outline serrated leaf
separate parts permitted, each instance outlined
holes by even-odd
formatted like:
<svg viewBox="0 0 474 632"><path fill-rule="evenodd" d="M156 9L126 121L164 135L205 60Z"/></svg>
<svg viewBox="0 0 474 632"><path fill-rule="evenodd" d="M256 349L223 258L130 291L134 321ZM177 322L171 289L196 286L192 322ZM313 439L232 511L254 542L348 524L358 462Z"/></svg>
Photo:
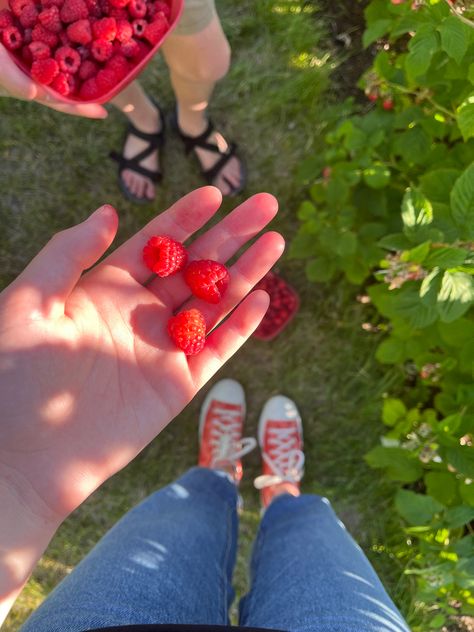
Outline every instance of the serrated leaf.
<svg viewBox="0 0 474 632"><path fill-rule="evenodd" d="M474 137L474 95L471 95L461 104L457 110L457 122L462 134L464 141L467 141L469 138Z"/></svg>
<svg viewBox="0 0 474 632"><path fill-rule="evenodd" d="M386 166L379 164L375 164L363 170L363 177L366 184L370 187L374 189L380 189L386 187L390 180L390 170Z"/></svg>
<svg viewBox="0 0 474 632"><path fill-rule="evenodd" d="M446 460L448 464L455 468L460 473L469 478L474 479L474 454L472 448L465 446L458 446L456 447L448 448L446 455Z"/></svg>
<svg viewBox="0 0 474 632"><path fill-rule="evenodd" d="M404 233L393 233L395 234L388 235L382 238L378 241L378 245L382 248L390 250L405 250L411 247L411 243L408 239Z"/></svg>
<svg viewBox="0 0 474 632"><path fill-rule="evenodd" d="M474 239L474 161L460 176L455 183L450 196L453 219L466 239Z"/></svg>
<svg viewBox="0 0 474 632"><path fill-rule="evenodd" d="M314 205L309 201L305 200L300 205L297 212L298 219L303 221L308 220L316 216L316 209Z"/></svg>
<svg viewBox="0 0 474 632"><path fill-rule="evenodd" d="M427 256L430 250L430 242L426 241L417 246L406 251L402 254L401 259L404 262L422 263Z"/></svg>
<svg viewBox="0 0 474 632"><path fill-rule="evenodd" d="M436 321L438 317L436 309L429 304L424 303L420 297L418 291L414 288L406 289L405 286L398 296L396 302L393 307L395 314L407 319L411 326L418 329L422 329L430 325Z"/></svg>
<svg viewBox="0 0 474 632"><path fill-rule="evenodd" d="M457 506L459 507L454 507L446 511L445 516L445 522L446 526L453 529L458 528L470 522L474 519L474 508L466 506Z"/></svg>
<svg viewBox="0 0 474 632"><path fill-rule="evenodd" d="M338 242L336 246L336 251L338 255L343 257L351 255L356 251L357 247L357 236L352 232L348 231L341 234L339 238Z"/></svg>
<svg viewBox="0 0 474 632"><path fill-rule="evenodd" d="M382 446L378 446L365 455L365 459L371 467L385 469L387 476L393 480L404 482L413 482L417 480L421 477L423 471L420 463L413 453L401 448L387 448Z"/></svg>
<svg viewBox="0 0 474 632"><path fill-rule="evenodd" d="M391 24L391 19L379 19L369 24L364 32L363 37L363 45L366 49L368 46L387 33Z"/></svg>
<svg viewBox="0 0 474 632"><path fill-rule="evenodd" d="M389 426L393 426L399 421L405 417L408 410L402 400L394 398L385 398L383 404L382 415L382 419L385 425Z"/></svg>
<svg viewBox="0 0 474 632"><path fill-rule="evenodd" d="M443 247L439 248L433 249L424 261L424 266L429 268L438 267L442 269L454 268L461 265L465 260L468 254L469 254L467 250L461 248L451 247Z"/></svg>
<svg viewBox="0 0 474 632"><path fill-rule="evenodd" d="M436 305L437 299L441 284L441 277L439 268L434 268L423 280L420 289L419 294L424 304L430 307L435 307Z"/></svg>
<svg viewBox="0 0 474 632"><path fill-rule="evenodd" d="M335 264L327 258L319 257L309 261L308 261L305 268L307 277L310 281L317 282L326 282L331 279L335 272Z"/></svg>
<svg viewBox="0 0 474 632"><path fill-rule="evenodd" d="M443 50L459 64L466 53L469 45L470 34L469 27L463 24L461 20L454 16L449 16L442 22L438 28L441 36L441 46Z"/></svg>
<svg viewBox="0 0 474 632"><path fill-rule="evenodd" d="M445 168L447 169L436 169L423 174L420 178L421 190L431 202L449 203L450 194L455 182L461 173L458 169Z"/></svg>
<svg viewBox="0 0 474 632"><path fill-rule="evenodd" d="M439 48L440 44L439 36L432 24L423 24L418 30L414 37L410 41L408 46L409 52L405 59L405 67L408 77L412 81L427 71L430 65L433 56Z"/></svg>
<svg viewBox="0 0 474 632"><path fill-rule="evenodd" d="M376 359L383 364L395 364L401 362L405 359L405 345L400 340L393 338L388 338L381 342L377 348L376 353Z"/></svg>
<svg viewBox="0 0 474 632"><path fill-rule="evenodd" d="M433 209L430 202L419 190L413 189L407 189L402 202L402 219L404 226L404 232L409 239L414 239L420 228L429 224L433 221Z"/></svg>
<svg viewBox="0 0 474 632"><path fill-rule="evenodd" d="M437 309L441 319L444 322L452 322L464 314L474 302L474 283L472 277L466 273L445 271L437 299Z"/></svg>
<svg viewBox="0 0 474 632"><path fill-rule="evenodd" d="M434 471L426 473L424 479L427 489L427 493L439 502L446 506L453 504L457 497L457 481L455 476L448 472L435 472Z"/></svg>
<svg viewBox="0 0 474 632"><path fill-rule="evenodd" d="M399 489L395 498L395 505L397 510L404 519L411 525L425 525L429 523L437 512L441 511L443 507L439 502L430 496L415 493L409 490Z"/></svg>
<svg viewBox="0 0 474 632"><path fill-rule="evenodd" d="M394 153L403 157L407 164L424 164L429 156L431 141L429 135L420 126L416 126L406 131L397 134L394 139L393 148Z"/></svg>

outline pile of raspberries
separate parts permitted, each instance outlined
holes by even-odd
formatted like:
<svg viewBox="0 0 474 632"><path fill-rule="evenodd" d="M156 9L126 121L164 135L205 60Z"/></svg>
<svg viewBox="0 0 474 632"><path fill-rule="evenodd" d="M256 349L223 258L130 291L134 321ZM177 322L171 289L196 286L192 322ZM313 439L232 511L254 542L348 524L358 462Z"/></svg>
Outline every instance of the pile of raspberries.
<svg viewBox="0 0 474 632"><path fill-rule="evenodd" d="M85 101L92 101L106 94L125 78L162 38L169 28L170 0L9 0L9 9L0 10L0 42L13 53L36 82L50 87L64 97Z"/></svg>
<svg viewBox="0 0 474 632"><path fill-rule="evenodd" d="M194 296L209 303L216 304L220 302L229 285L230 277L228 270L223 264L213 260L196 260L188 264L188 254L182 243L175 240L168 236L154 236L148 241L143 250L143 259L147 267L159 277L167 277L183 271L184 280L190 289ZM177 347L187 355L194 355L200 352L204 348L206 337L206 321L200 310L193 308L180 312L169 319L167 329L169 335Z"/></svg>

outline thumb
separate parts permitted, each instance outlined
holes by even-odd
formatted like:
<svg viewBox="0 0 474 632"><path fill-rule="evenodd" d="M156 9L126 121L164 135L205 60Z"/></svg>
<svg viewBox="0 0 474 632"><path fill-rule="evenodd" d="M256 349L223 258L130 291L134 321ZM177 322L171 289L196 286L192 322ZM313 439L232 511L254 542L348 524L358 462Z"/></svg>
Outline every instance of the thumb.
<svg viewBox="0 0 474 632"><path fill-rule="evenodd" d="M109 205L104 205L97 210L85 221L73 227L55 234L52 238L27 267L17 280L17 284L37 291L40 304L36 306L45 317L59 317L64 315L64 305L69 295L77 283L83 271L92 266L104 253L114 239L118 225L118 219L115 209Z"/></svg>

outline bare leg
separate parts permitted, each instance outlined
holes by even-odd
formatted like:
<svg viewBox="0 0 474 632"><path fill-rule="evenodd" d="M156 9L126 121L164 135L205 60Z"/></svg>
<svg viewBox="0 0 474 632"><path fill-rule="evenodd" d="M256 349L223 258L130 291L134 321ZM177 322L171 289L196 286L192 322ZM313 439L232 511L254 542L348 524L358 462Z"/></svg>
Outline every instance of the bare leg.
<svg viewBox="0 0 474 632"><path fill-rule="evenodd" d="M227 74L230 63L230 48L221 26L218 15L200 32L190 35L171 35L165 42L162 49L170 71L171 82L175 93L178 110L178 124L183 133L190 136L197 136L204 132L207 126L206 110L217 81ZM239 158L233 157L225 166L214 182L224 195L241 184L241 171ZM213 166L219 158L217 154L197 147L196 152L204 170ZM208 141L215 144L223 151L227 150L228 144L219 132L214 132Z"/></svg>
<svg viewBox="0 0 474 632"><path fill-rule="evenodd" d="M138 81L134 81L115 97L112 102L129 120L132 124L140 130L147 133L159 132L161 128L161 122L159 113L142 88ZM155 185L147 178L130 170L124 170L122 176L125 184L131 193L139 198L155 199ZM137 155L147 147L147 142L130 134L126 141L123 152L125 158L131 158ZM159 167L158 158L158 152L154 152L139 164L155 172Z"/></svg>

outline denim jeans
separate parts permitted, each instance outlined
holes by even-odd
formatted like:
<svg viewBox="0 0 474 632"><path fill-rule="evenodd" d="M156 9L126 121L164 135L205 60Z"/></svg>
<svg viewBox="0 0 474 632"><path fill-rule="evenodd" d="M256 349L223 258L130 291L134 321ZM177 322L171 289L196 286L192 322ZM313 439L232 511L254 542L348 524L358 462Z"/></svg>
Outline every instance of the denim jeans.
<svg viewBox="0 0 474 632"><path fill-rule="evenodd" d="M63 580L22 627L22 632L73 632L116 625L163 623L223 625L228 624L228 610L234 596L231 581L236 555L238 522L236 489L225 474L202 468L193 468L174 483L156 492L124 516L99 542L67 578ZM254 548L251 564L251 588L240 604L240 625L281 629L293 632L405 632L409 630L362 551L336 516L327 499L311 495L294 496L282 495L274 500L264 514Z"/></svg>

